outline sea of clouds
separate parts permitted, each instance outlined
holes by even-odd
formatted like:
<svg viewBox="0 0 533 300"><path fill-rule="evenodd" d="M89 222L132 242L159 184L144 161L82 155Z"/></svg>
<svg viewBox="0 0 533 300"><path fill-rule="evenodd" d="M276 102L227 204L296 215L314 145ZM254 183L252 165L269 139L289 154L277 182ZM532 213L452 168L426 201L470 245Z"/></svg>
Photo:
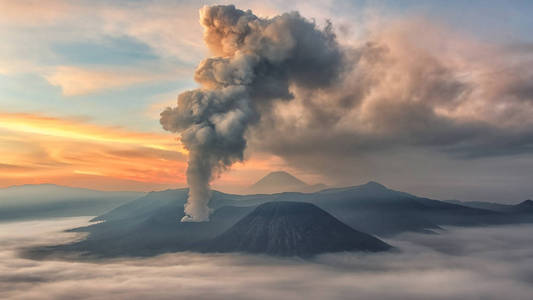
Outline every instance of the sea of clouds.
<svg viewBox="0 0 533 300"><path fill-rule="evenodd" d="M81 217L39 221L0 223L0 299L183 299L188 298L207 299L531 299L533 291L533 225L465 228L449 228L437 235L405 233L387 241L399 249L398 253L374 254L345 253L321 255L312 260L231 254L215 255L184 253L167 254L151 258L131 258L95 261L33 260L22 258L18 255L21 248L37 245L60 243L82 238L80 234L63 232L62 230L86 224L89 218Z"/></svg>

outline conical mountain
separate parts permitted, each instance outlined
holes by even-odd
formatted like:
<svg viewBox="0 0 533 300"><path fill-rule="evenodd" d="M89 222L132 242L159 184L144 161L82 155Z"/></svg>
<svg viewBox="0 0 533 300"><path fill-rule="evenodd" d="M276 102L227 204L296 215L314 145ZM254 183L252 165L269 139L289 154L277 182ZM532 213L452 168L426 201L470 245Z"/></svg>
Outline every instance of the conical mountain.
<svg viewBox="0 0 533 300"><path fill-rule="evenodd" d="M264 194L268 194L286 192L314 192L326 188L324 184L309 185L292 175L284 171L276 171L268 174L249 187L247 192L251 193Z"/></svg>
<svg viewBox="0 0 533 300"><path fill-rule="evenodd" d="M236 252L259 253L282 256L310 256L321 253L345 251L362 251L373 252L389 250L391 246L370 235L356 230L346 225L314 204L299 202L278 201L261 204L253 211L239 221L225 232L208 242L203 249L209 252Z"/></svg>

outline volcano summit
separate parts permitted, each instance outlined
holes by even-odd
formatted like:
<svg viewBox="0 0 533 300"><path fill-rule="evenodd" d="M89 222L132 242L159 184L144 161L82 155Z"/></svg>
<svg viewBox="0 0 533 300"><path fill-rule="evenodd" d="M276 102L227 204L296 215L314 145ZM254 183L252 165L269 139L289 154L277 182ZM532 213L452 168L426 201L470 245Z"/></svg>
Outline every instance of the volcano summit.
<svg viewBox="0 0 533 300"><path fill-rule="evenodd" d="M391 246L368 234L360 232L346 225L320 208L313 204L300 202L279 201L265 203L260 205L224 233L210 241L206 249L210 252L236 252L259 253L280 256L310 256L321 253L345 251L358 251L375 252L389 250Z"/></svg>

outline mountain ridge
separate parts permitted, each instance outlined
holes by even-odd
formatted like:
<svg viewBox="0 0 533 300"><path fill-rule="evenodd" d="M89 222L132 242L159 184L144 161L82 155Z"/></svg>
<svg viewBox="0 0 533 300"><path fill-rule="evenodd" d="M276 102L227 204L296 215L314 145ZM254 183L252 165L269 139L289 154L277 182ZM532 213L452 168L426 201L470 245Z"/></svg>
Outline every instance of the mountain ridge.
<svg viewBox="0 0 533 300"><path fill-rule="evenodd" d="M89 189L64 186L46 183L40 184L18 185L0 189L0 221L7 220L26 220L42 218L64 217L77 216L91 216L102 214L110 210L144 195L142 192L122 191L102 191Z"/></svg>
<svg viewBox="0 0 533 300"><path fill-rule="evenodd" d="M486 209L500 212L505 213L528 213L529 211L533 211L533 201L529 199L516 204L507 204L491 202L475 201L470 201L448 200L444 202L446 202L465 206L475 208Z"/></svg>
<svg viewBox="0 0 533 300"><path fill-rule="evenodd" d="M370 182L362 185L340 188L332 188L314 193L287 192L274 194L234 195L213 191L209 205L214 211L209 222L180 222L188 195L188 189L167 190L151 193L120 206L93 219L100 222L71 230L88 233L87 239L71 244L40 248L41 253L60 251L80 252L99 257L142 256L151 256L163 253L190 250L193 246L219 236L262 203L278 201L304 202L314 204L343 223L358 231L381 237L393 236L405 232L434 233L446 225L471 226L494 224L513 224L533 221L533 214L504 213L469 207L421 197L390 189L378 183Z"/></svg>

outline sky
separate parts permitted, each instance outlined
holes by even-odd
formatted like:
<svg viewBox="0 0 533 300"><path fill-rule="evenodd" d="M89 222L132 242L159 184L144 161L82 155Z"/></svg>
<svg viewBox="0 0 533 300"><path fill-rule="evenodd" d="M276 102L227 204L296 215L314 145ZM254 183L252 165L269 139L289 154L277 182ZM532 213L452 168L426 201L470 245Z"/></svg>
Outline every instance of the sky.
<svg viewBox="0 0 533 300"><path fill-rule="evenodd" d="M533 120L533 77L529 68L533 62L533 41L531 36L533 4L529 1L267 1L16 1L0 0L0 158L0 187L24 184L49 183L106 190L155 190L186 186L187 152L176 135L166 131L159 124L160 114L167 106L175 106L178 93L200 86L194 79L195 69L204 58L213 56L204 42L198 12L205 5L231 3L260 17L267 18L295 10L322 29L330 21L339 44L358 60L338 85L317 92L290 86L295 99L276 106L271 122L262 122L247 132L248 146L244 154L245 160L234 165L213 182L214 188L235 192L253 183L270 171L285 170L310 183L322 182L332 186L359 184L374 180L396 189L440 199L483 200L502 202L517 202L533 197Z"/></svg>

